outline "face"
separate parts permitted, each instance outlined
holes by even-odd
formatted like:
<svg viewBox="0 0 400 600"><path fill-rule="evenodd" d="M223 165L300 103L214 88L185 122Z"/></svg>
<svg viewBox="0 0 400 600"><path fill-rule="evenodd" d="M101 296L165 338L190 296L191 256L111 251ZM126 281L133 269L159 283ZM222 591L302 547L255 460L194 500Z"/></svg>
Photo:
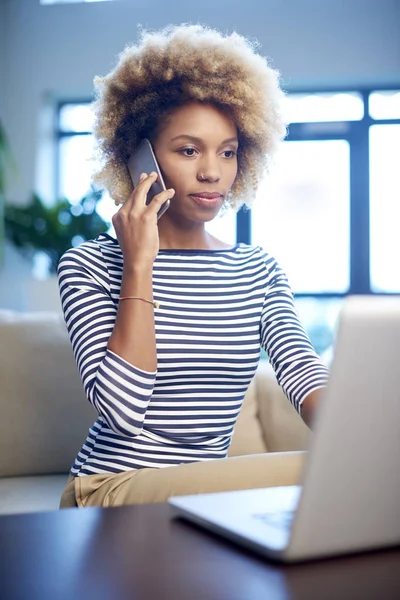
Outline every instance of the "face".
<svg viewBox="0 0 400 600"><path fill-rule="evenodd" d="M162 218L177 219L200 223L208 222L216 216L236 178L238 165L237 156L239 142L237 128L231 119L212 105L190 102L175 110L163 125L153 143L154 148L167 188L174 188L175 194L171 201L170 207Z"/></svg>

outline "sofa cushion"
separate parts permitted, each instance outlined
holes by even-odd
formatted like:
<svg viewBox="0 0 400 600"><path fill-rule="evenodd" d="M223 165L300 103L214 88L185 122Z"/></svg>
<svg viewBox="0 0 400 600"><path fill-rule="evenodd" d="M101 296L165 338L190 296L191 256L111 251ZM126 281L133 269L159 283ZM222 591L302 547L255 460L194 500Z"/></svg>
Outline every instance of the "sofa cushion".
<svg viewBox="0 0 400 600"><path fill-rule="evenodd" d="M0 408L2 416L0 420L0 477L20 475L66 473L70 467L96 417L95 411L86 399L62 315L54 312L21 313L0 309Z"/></svg>
<svg viewBox="0 0 400 600"><path fill-rule="evenodd" d="M228 452L228 456L235 456L256 454L260 454L268 451L259 420L257 416L258 407L256 395L257 391L256 381L254 377L248 389L240 412L235 426L233 438Z"/></svg>
<svg viewBox="0 0 400 600"><path fill-rule="evenodd" d="M308 449L310 438L310 430L287 398L282 389L277 382L274 372L268 361L262 360L259 365L255 381L257 388L256 392L257 404L257 416L265 438L268 442L268 450L272 452L299 451Z"/></svg>
<svg viewBox="0 0 400 600"><path fill-rule="evenodd" d="M58 510L61 496L67 482L68 475L63 475L52 475L21 477L0 478L0 514L10 514Z"/></svg>

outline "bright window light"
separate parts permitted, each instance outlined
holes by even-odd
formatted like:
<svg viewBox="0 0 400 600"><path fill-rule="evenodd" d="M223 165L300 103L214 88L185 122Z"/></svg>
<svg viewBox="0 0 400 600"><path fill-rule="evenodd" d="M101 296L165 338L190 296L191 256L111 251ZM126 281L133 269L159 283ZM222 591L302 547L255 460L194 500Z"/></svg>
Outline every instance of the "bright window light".
<svg viewBox="0 0 400 600"><path fill-rule="evenodd" d="M383 124L370 127L370 212L371 282L373 292L400 293L400 274L399 270L400 250L399 225L400 219L400 176L399 172L400 140L400 125L394 124Z"/></svg>
<svg viewBox="0 0 400 600"><path fill-rule="evenodd" d="M295 293L346 293L349 287L350 223L350 148L347 140L286 141L282 146L273 170L261 184L252 211L252 243L262 247L276 258L286 273Z"/></svg>
<svg viewBox="0 0 400 600"><path fill-rule="evenodd" d="M89 104L66 104L61 107L59 117L59 125L62 132L92 132L94 116Z"/></svg>
<svg viewBox="0 0 400 600"><path fill-rule="evenodd" d="M400 119L400 90L394 90L392 91L380 91L371 93L369 97L369 114L374 119Z"/></svg>
<svg viewBox="0 0 400 600"><path fill-rule="evenodd" d="M309 94L291 93L286 96L283 110L288 123L332 122L339 121L354 121L361 120L364 115L364 106L363 99L360 93L354 92L320 93Z"/></svg>

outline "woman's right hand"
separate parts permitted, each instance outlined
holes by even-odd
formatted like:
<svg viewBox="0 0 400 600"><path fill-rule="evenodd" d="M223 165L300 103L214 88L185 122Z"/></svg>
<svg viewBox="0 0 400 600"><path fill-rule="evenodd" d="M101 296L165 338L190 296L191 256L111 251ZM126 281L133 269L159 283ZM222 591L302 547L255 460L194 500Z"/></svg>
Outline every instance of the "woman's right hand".
<svg viewBox="0 0 400 600"><path fill-rule="evenodd" d="M118 211L113 215L112 220L116 235L124 257L124 268L128 266L135 267L152 267L159 250L159 242L157 222L157 214L163 204L176 193L173 189L164 191L156 195L148 205L146 205L147 195L151 186L157 179L158 174L154 172L149 175L142 173L138 184L134 189L130 197Z"/></svg>

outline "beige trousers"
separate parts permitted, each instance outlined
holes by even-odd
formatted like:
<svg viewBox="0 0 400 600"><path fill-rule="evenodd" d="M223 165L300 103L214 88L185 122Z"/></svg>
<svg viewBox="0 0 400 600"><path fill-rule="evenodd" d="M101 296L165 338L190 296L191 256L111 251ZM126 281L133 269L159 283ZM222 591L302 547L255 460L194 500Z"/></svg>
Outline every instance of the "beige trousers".
<svg viewBox="0 0 400 600"><path fill-rule="evenodd" d="M101 474L74 478L70 476L67 486L61 497L60 508L94 506L113 506L165 502L172 496L269 487L299 484L306 455L306 452L285 452L283 453L269 453L204 461L163 468L147 468L112 474Z"/></svg>

